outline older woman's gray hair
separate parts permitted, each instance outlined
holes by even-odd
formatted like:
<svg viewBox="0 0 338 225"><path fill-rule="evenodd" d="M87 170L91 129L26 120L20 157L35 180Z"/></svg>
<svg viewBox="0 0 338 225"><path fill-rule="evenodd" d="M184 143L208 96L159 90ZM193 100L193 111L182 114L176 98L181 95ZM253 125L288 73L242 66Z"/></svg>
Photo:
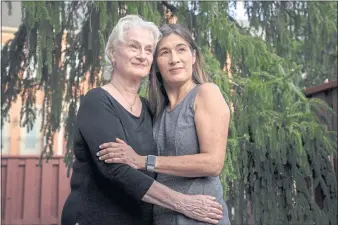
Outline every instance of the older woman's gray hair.
<svg viewBox="0 0 338 225"><path fill-rule="evenodd" d="M111 80L112 72L114 68L112 61L112 54L114 50L118 46L120 42L124 42L124 33L128 30L134 28L142 28L147 29L151 31L154 37L155 42L153 47L156 47L157 43L161 37L161 34L157 26L152 22L146 21L137 15L128 15L118 20L117 25L113 29L108 39L105 49L105 59L106 65L105 69L103 73L103 78L106 80Z"/></svg>

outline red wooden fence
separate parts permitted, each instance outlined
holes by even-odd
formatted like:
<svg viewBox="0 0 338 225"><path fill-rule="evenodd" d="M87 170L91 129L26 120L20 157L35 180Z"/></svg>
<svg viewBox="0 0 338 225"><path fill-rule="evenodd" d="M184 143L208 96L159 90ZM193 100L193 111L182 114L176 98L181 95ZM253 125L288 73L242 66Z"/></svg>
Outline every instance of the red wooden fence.
<svg viewBox="0 0 338 225"><path fill-rule="evenodd" d="M65 200L70 191L69 180L66 175L67 170L63 161L63 157L54 157L47 163L43 160L42 167L38 166L39 156L2 156L1 161L1 224L6 225L55 225L60 224L60 217Z"/></svg>

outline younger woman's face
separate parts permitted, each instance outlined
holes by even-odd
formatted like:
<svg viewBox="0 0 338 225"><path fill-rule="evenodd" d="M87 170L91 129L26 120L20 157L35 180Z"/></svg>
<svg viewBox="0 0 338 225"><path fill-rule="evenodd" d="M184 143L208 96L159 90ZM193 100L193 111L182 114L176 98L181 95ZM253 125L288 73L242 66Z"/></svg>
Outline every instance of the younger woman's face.
<svg viewBox="0 0 338 225"><path fill-rule="evenodd" d="M164 37L158 44L157 51L157 55L156 62L160 72L163 80L166 84L170 86L174 86L179 85L192 80L193 66L196 60L195 54L192 51L190 46L187 41L178 35L174 34Z"/></svg>

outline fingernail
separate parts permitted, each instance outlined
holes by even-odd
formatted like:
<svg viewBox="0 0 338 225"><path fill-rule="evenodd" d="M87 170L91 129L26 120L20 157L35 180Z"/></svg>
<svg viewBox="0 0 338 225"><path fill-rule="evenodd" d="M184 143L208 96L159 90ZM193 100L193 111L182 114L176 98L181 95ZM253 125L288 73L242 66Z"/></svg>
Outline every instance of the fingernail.
<svg viewBox="0 0 338 225"><path fill-rule="evenodd" d="M98 151L96 154L98 157L100 155Z"/></svg>
<svg viewBox="0 0 338 225"><path fill-rule="evenodd" d="M99 160L102 160L102 157L99 157Z"/></svg>

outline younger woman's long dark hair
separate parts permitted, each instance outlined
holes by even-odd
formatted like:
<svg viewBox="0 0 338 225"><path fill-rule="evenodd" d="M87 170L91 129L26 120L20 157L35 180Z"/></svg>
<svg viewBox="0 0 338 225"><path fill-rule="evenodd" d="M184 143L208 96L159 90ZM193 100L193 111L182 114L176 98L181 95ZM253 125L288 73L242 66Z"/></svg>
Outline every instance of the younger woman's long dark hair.
<svg viewBox="0 0 338 225"><path fill-rule="evenodd" d="M196 60L193 66L193 72L192 76L193 80L196 84L201 84L209 81L209 78L207 74L204 70L203 60L199 49L194 41L190 32L186 28L179 24L165 24L160 27L160 31L162 34L162 38L163 38L172 34L176 34L182 38L188 43L193 54L195 54ZM153 64L150 76L149 75L148 96L151 110L154 116L156 117L160 115L168 104L169 104L169 100L164 87L163 81L156 62L158 52L158 48L157 46L155 53Z"/></svg>

